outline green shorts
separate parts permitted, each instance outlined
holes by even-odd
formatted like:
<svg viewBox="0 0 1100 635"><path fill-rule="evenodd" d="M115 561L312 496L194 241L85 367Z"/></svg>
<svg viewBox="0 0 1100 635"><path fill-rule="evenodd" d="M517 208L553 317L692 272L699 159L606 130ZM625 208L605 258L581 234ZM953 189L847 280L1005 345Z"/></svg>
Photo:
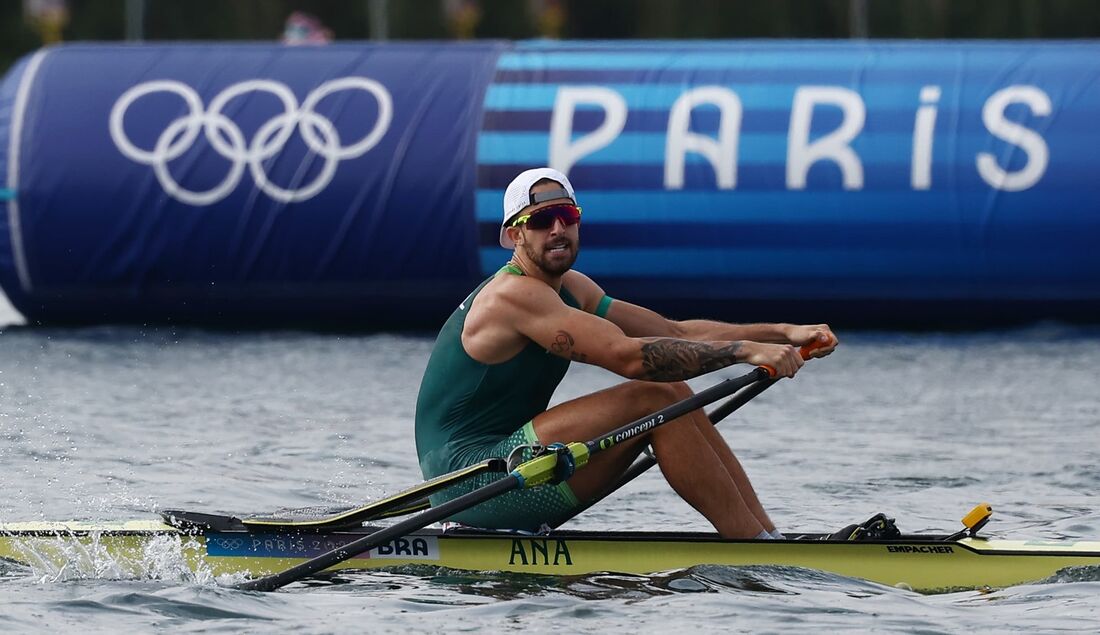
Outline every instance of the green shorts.
<svg viewBox="0 0 1100 635"><path fill-rule="evenodd" d="M566 481L555 485L543 485L532 488L511 491L446 519L478 528L539 531L542 526L556 527L573 517L579 510L581 505ZM539 443L531 422L527 422L522 428L495 444L474 450L463 457L465 465L471 465L493 457L507 458L515 447ZM497 473L489 473L480 475L430 497L431 503L435 506L498 480L504 475ZM523 449L523 460L531 459L531 449Z"/></svg>

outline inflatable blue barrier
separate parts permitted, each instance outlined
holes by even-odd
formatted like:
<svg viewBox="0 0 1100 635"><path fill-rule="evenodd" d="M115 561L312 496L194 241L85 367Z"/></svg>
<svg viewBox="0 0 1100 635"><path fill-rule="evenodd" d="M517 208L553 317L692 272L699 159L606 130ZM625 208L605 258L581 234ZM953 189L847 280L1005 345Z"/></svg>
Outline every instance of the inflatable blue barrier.
<svg viewBox="0 0 1100 635"><path fill-rule="evenodd" d="M31 323L188 322L240 325L436 326L476 283L509 257L496 243L503 188L521 169L548 164L569 174L584 210L578 267L611 293L677 316L702 315L732 320L811 320L909 325L1057 318L1100 319L1100 259L1093 254L1100 235L1100 134L1091 121L1100 108L1100 44L1059 42L550 42L454 44L347 44L313 47L241 44L71 45L41 50L14 65L0 86L0 285Z"/></svg>

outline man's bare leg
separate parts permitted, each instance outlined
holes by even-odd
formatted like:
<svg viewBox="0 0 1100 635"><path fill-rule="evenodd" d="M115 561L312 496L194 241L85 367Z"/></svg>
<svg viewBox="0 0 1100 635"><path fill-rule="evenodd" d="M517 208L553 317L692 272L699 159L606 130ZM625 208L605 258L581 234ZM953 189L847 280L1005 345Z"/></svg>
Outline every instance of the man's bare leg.
<svg viewBox="0 0 1100 635"><path fill-rule="evenodd" d="M761 504L748 476L736 456L723 437L706 416L702 415L702 421L697 423L702 433L721 460L737 487L747 506L765 530L770 532L774 531L775 526Z"/></svg>
<svg viewBox="0 0 1100 635"><path fill-rule="evenodd" d="M733 480L746 505L766 531L771 532L776 528L761 504L745 471L736 456L723 437L701 409L691 413L690 415L709 445L720 459ZM677 400L682 400L692 396L693 392L690 387L682 383L673 384L677 391Z"/></svg>
<svg viewBox="0 0 1100 635"><path fill-rule="evenodd" d="M662 425L647 437L641 436L593 456L590 464L570 479L570 486L581 501L586 501L605 494L609 485L617 480L641 451L647 438L652 445L665 478L679 495L707 518L723 537L748 538L757 536L764 528L742 496L735 480L697 421L697 417L707 418L699 411ZM665 407L691 393L685 385L633 381L558 405L534 418L534 429L541 443L584 441Z"/></svg>

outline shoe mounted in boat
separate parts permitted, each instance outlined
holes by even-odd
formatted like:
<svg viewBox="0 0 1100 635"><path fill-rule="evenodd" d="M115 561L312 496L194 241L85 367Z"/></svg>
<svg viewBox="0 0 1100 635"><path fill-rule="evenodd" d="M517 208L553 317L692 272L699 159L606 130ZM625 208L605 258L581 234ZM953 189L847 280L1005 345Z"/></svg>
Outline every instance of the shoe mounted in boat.
<svg viewBox="0 0 1100 635"><path fill-rule="evenodd" d="M899 538L901 534L896 525L894 520L879 512L863 523L849 525L838 531L828 535L824 540L837 541L862 541L887 540Z"/></svg>

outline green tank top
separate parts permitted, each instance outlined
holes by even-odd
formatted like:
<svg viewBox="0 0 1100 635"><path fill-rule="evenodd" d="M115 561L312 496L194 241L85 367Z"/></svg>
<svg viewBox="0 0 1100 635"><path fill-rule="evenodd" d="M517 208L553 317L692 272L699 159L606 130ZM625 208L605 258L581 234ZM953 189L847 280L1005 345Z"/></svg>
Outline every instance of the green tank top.
<svg viewBox="0 0 1100 635"><path fill-rule="evenodd" d="M547 408L552 395L569 367L569 360L553 355L532 341L510 360L496 364L481 363L467 354L461 341L461 335L469 307L480 292L495 277L504 274L524 275L521 270L510 263L477 287L453 313L442 327L433 349L421 384L416 406L415 429L417 453L426 479L466 466L465 457L512 434ZM568 306L580 308L577 299L563 287L559 295Z"/></svg>

